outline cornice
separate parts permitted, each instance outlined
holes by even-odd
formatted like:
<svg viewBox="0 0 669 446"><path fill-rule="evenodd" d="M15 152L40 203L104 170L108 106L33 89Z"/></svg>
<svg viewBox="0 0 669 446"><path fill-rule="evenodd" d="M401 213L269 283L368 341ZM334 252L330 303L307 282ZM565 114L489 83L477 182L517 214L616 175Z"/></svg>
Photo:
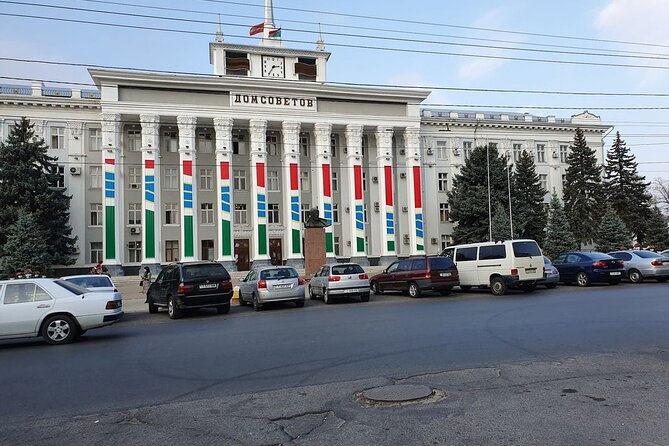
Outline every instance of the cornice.
<svg viewBox="0 0 669 446"><path fill-rule="evenodd" d="M604 124L590 124L582 123L578 124L570 123L523 122L509 121L495 121L487 122L483 120L462 122L451 120L428 118L421 118L421 125L425 126L444 127L455 128L459 127L474 128L486 128L509 129L548 131L568 131L573 132L575 128L580 128L586 131L603 133L609 130L612 126Z"/></svg>
<svg viewBox="0 0 669 446"><path fill-rule="evenodd" d="M79 109L86 110L100 110L101 107L100 100L96 99L87 99L83 100L66 98L50 98L27 96L20 96L0 95L0 104L4 105L19 106L54 108Z"/></svg>
<svg viewBox="0 0 669 446"><path fill-rule="evenodd" d="M210 50L217 48L222 48L226 50L244 52L252 54L274 55L293 56L303 56L329 59L331 53L323 51L296 49L277 47L269 47L227 43L215 42L209 42Z"/></svg>

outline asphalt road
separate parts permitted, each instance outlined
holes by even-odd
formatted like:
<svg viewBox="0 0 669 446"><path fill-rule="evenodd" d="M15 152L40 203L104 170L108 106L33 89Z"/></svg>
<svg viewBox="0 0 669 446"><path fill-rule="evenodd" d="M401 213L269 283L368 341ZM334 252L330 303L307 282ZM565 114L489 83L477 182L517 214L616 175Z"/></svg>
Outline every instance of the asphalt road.
<svg viewBox="0 0 669 446"><path fill-rule="evenodd" d="M220 316L204 310L182 320L170 321L166 314L133 313L117 325L88 332L78 343L53 348L38 340L0 341L0 424L52 417L79 415L279 389L379 377L401 377L429 372L489 366L523 360L539 361L553 358L611 352L636 352L669 346L669 285L649 283L640 285L598 286L587 289L570 287L497 297L481 292L456 292L450 297L425 297L415 300L402 296L373 296L371 303L346 302L328 306L310 300L302 310L285 303L255 314L249 307L233 307L230 315Z"/></svg>

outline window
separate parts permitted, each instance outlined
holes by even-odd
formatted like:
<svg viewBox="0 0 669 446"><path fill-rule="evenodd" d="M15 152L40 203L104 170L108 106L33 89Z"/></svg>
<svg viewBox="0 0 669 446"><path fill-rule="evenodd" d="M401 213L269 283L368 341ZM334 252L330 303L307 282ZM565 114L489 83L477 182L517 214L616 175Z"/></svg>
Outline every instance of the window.
<svg viewBox="0 0 669 446"><path fill-rule="evenodd" d="M498 143L489 143L488 146L491 150L492 149L496 150L498 146Z"/></svg>
<svg viewBox="0 0 669 446"><path fill-rule="evenodd" d="M128 225L140 225L141 223L142 208L141 203L130 203L128 206Z"/></svg>
<svg viewBox="0 0 669 446"><path fill-rule="evenodd" d="M137 189L141 187L142 182L141 175L141 167L129 167L128 172L129 186L133 189Z"/></svg>
<svg viewBox="0 0 669 446"><path fill-rule="evenodd" d="M233 134L233 154L238 155L245 155L246 153L246 143L244 140L244 135L242 134Z"/></svg>
<svg viewBox="0 0 669 446"><path fill-rule="evenodd" d="M561 177L562 184L563 188L566 186L567 182L566 174L563 174Z"/></svg>
<svg viewBox="0 0 669 446"><path fill-rule="evenodd" d="M302 191L306 191L310 190L310 184L309 171L301 171L300 174L300 187Z"/></svg>
<svg viewBox="0 0 669 446"><path fill-rule="evenodd" d="M457 249L456 254L456 262L469 261L475 261L477 256L477 247L469 247L467 248L461 248Z"/></svg>
<svg viewBox="0 0 669 446"><path fill-rule="evenodd" d="M367 192L367 176L366 172L362 172L362 185L363 191Z"/></svg>
<svg viewBox="0 0 669 446"><path fill-rule="evenodd" d="M103 218L103 209L101 203L90 203L90 226L102 226Z"/></svg>
<svg viewBox="0 0 669 446"><path fill-rule="evenodd" d="M338 191L338 172L334 171L331 172L332 184L332 190L334 191Z"/></svg>
<svg viewBox="0 0 669 446"><path fill-rule="evenodd" d="M449 236L444 234L442 234L441 237L441 249L444 250L449 246Z"/></svg>
<svg viewBox="0 0 669 446"><path fill-rule="evenodd" d="M522 144L513 144L513 159L516 163L520 160L522 153Z"/></svg>
<svg viewBox="0 0 669 446"><path fill-rule="evenodd" d="M333 245L334 253L336 256L340 255L340 237L336 236L335 235Z"/></svg>
<svg viewBox="0 0 669 446"><path fill-rule="evenodd" d="M448 192L448 175L449 174L441 172L443 173L438 173L438 191L444 193Z"/></svg>
<svg viewBox="0 0 669 446"><path fill-rule="evenodd" d="M164 185L165 189L179 189L179 175L178 168L164 168Z"/></svg>
<svg viewBox="0 0 669 446"><path fill-rule="evenodd" d="M268 191L278 191L280 190L279 183L279 174L277 170L268 170L267 175L267 181Z"/></svg>
<svg viewBox="0 0 669 446"><path fill-rule="evenodd" d="M42 288L38 285L33 283L13 283L6 285L5 293L4 304L17 304L51 300L50 295Z"/></svg>
<svg viewBox="0 0 669 446"><path fill-rule="evenodd" d="M418 259L413 261L411 265L411 270L415 271L422 270L426 270L427 268L427 259L425 258L423 259Z"/></svg>
<svg viewBox="0 0 669 446"><path fill-rule="evenodd" d="M272 223L276 224L280 223L279 210L279 204L273 203L269 203L268 206L267 219L268 217L268 223Z"/></svg>
<svg viewBox="0 0 669 446"><path fill-rule="evenodd" d="M567 163L568 154L568 150L569 146L567 145L560 145L559 148L560 163Z"/></svg>
<svg viewBox="0 0 669 446"><path fill-rule="evenodd" d="M339 207L337 203L335 203L332 205L333 215L333 223L339 223Z"/></svg>
<svg viewBox="0 0 669 446"><path fill-rule="evenodd" d="M89 258L91 263L95 264L101 262L103 259L103 242L90 242L90 256Z"/></svg>
<svg viewBox="0 0 669 446"><path fill-rule="evenodd" d="M65 149L65 127L51 127L50 130L51 139L51 143L50 148L53 149Z"/></svg>
<svg viewBox="0 0 669 446"><path fill-rule="evenodd" d="M101 150L102 139L101 130L100 128L88 128L88 134L89 150L93 151L97 151Z"/></svg>
<svg viewBox="0 0 669 446"><path fill-rule="evenodd" d="M179 260L179 240L167 240L165 243L165 262L174 262Z"/></svg>
<svg viewBox="0 0 669 446"><path fill-rule="evenodd" d="M142 252L141 241L130 241L128 244L128 261L131 263L141 263L142 259Z"/></svg>
<svg viewBox="0 0 669 446"><path fill-rule="evenodd" d="M164 203L165 215L165 225L179 225L179 205L176 203Z"/></svg>
<svg viewBox="0 0 669 446"><path fill-rule="evenodd" d="M201 203L201 208L200 219L201 217L200 223L206 225L214 225L214 210L213 203Z"/></svg>
<svg viewBox="0 0 669 446"><path fill-rule="evenodd" d="M441 140L436 142L437 149L436 150L437 159L441 160L445 160L448 159L448 145L447 141Z"/></svg>
<svg viewBox="0 0 669 446"><path fill-rule="evenodd" d="M267 143L267 150L269 155L272 156L277 156L280 154L279 151L278 137L275 135L267 135L266 141Z"/></svg>
<svg viewBox="0 0 669 446"><path fill-rule="evenodd" d="M166 152L174 153L178 152L178 135L177 131L169 130L165 130L167 131L163 131L162 138L163 136L163 146Z"/></svg>
<svg viewBox="0 0 669 446"><path fill-rule="evenodd" d="M310 207L311 206L307 203L302 203L301 206L301 216L302 222L306 221L307 219Z"/></svg>
<svg viewBox="0 0 669 446"><path fill-rule="evenodd" d="M246 171L244 170L234 170L233 173L233 189L236 190L246 190Z"/></svg>
<svg viewBox="0 0 669 446"><path fill-rule="evenodd" d="M479 249L479 260L483 260L506 259L506 250L504 245L488 245L486 246L481 246Z"/></svg>
<svg viewBox="0 0 669 446"><path fill-rule="evenodd" d="M537 152L537 162L540 163L545 163L545 145L543 144L537 144L536 148Z"/></svg>
<svg viewBox="0 0 669 446"><path fill-rule="evenodd" d="M362 157L364 157L366 152L367 144L367 136L365 135L362 136L361 145L361 153Z"/></svg>
<svg viewBox="0 0 669 446"><path fill-rule="evenodd" d="M540 180L540 185L543 190L546 191L548 190L548 175L544 174L540 174L539 176Z"/></svg>
<svg viewBox="0 0 669 446"><path fill-rule="evenodd" d="M201 240L201 260L208 261L215 260L214 253L214 240Z"/></svg>
<svg viewBox="0 0 669 446"><path fill-rule="evenodd" d="M364 204L363 207L363 221L366 225L368 222L368 209L367 204Z"/></svg>
<svg viewBox="0 0 669 446"><path fill-rule="evenodd" d="M65 171L64 166L58 165L54 165L51 173L55 175L51 183L51 187L56 188L65 188Z"/></svg>
<svg viewBox="0 0 669 446"><path fill-rule="evenodd" d="M89 166L90 184L90 189L102 189L102 166Z"/></svg>
<svg viewBox="0 0 669 446"><path fill-rule="evenodd" d="M522 242L513 242L513 249L515 257L541 257L542 255L541 251L538 245L535 241L530 241Z"/></svg>
<svg viewBox="0 0 669 446"><path fill-rule="evenodd" d="M471 155L472 147L472 142L468 141L464 141L466 142L463 142L463 155L465 160L468 160Z"/></svg>
<svg viewBox="0 0 669 446"><path fill-rule="evenodd" d="M142 139L141 130L139 129L128 129L126 132L126 145L125 149L129 152L136 152L141 150Z"/></svg>
<svg viewBox="0 0 669 446"><path fill-rule="evenodd" d="M301 156L305 157L309 157L309 137L305 135L306 136L300 136L300 152Z"/></svg>
<svg viewBox="0 0 669 446"><path fill-rule="evenodd" d="M209 168L203 168L199 170L200 174L200 190L213 190L213 169Z"/></svg>
<svg viewBox="0 0 669 446"><path fill-rule="evenodd" d="M212 133L207 131L202 131L197 133L196 140L196 148L198 152L203 153L213 153L214 145L214 138Z"/></svg>
<svg viewBox="0 0 669 446"><path fill-rule="evenodd" d="M335 158L337 155L337 147L338 137L335 133L331 135L331 140L330 151L331 157Z"/></svg>
<svg viewBox="0 0 669 446"><path fill-rule="evenodd" d="M447 223L449 220L449 207L448 203L447 203L441 202L443 203L439 203L439 208L440 222L443 223Z"/></svg>
<svg viewBox="0 0 669 446"><path fill-rule="evenodd" d="M234 224L247 224L247 208L246 204L235 204L234 215Z"/></svg>

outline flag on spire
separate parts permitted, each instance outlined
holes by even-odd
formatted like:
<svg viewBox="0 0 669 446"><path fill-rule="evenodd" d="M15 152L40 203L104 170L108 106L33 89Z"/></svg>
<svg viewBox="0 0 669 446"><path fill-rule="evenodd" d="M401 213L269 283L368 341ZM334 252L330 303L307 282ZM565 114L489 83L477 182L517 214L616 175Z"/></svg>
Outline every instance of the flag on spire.
<svg viewBox="0 0 669 446"><path fill-rule="evenodd" d="M249 31L249 35L251 36L265 32L264 31L264 22L259 24L258 24L251 27Z"/></svg>
<svg viewBox="0 0 669 446"><path fill-rule="evenodd" d="M273 38L280 38L281 36L281 28L277 28L279 29L274 29L269 31L268 36L268 37Z"/></svg>

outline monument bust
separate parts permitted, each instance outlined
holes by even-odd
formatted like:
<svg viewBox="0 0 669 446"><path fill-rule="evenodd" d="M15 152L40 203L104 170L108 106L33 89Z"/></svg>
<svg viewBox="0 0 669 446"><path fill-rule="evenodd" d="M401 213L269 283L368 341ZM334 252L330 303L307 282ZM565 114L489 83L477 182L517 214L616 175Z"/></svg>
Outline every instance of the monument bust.
<svg viewBox="0 0 669 446"><path fill-rule="evenodd" d="M309 210L306 218L304 222L304 228L325 228L331 225L326 222L328 221L319 217L319 208L315 207Z"/></svg>

